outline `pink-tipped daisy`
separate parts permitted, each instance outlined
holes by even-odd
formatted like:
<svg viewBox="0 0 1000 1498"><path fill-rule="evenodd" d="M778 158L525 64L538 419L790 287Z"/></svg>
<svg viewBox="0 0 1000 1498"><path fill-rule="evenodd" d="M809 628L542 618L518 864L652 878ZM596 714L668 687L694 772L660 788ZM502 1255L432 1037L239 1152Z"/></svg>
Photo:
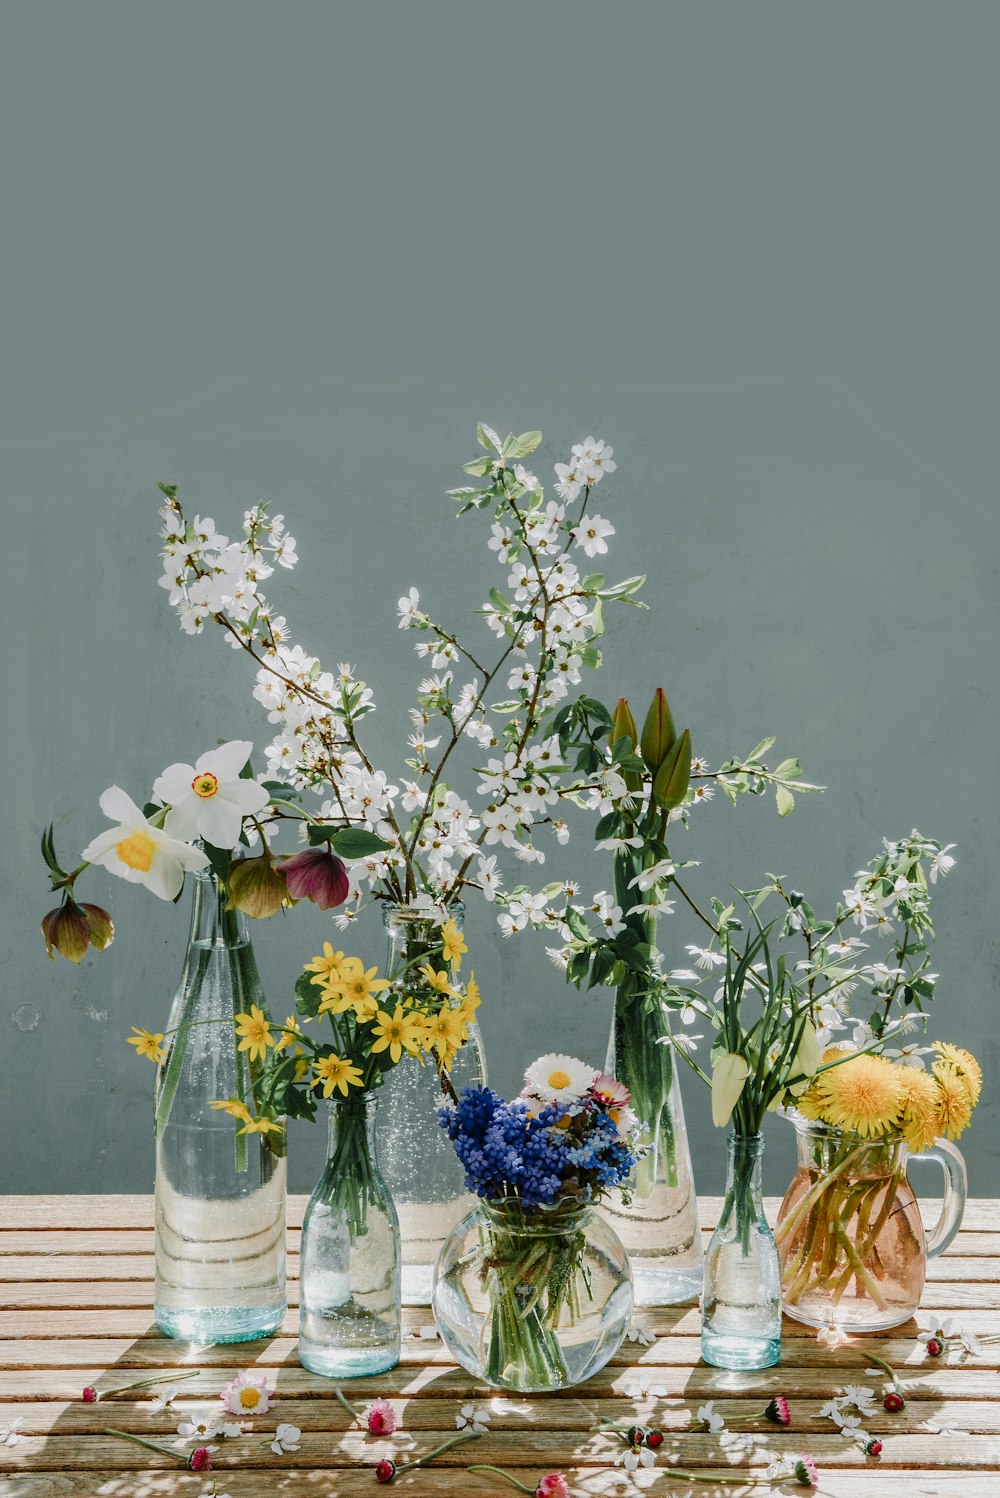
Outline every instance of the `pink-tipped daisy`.
<svg viewBox="0 0 1000 1498"><path fill-rule="evenodd" d="M366 1426L368 1433L376 1436L385 1435L391 1435L396 1429L397 1423L395 1411L392 1405L384 1399L379 1398L365 1408L362 1417Z"/></svg>
<svg viewBox="0 0 1000 1498"><path fill-rule="evenodd" d="M764 1411L764 1417L774 1423L784 1426L791 1424L791 1416L790 1409L787 1399L780 1394L773 1397L769 1402Z"/></svg>
<svg viewBox="0 0 1000 1498"><path fill-rule="evenodd" d="M810 1456L804 1454L799 1456L795 1463L793 1474L796 1480L804 1486L814 1487L818 1485L819 1475L817 1467L814 1461Z"/></svg>
<svg viewBox="0 0 1000 1498"><path fill-rule="evenodd" d="M225 1409L233 1414L252 1415L266 1413L271 1407L269 1396L274 1390L268 1387L266 1376L255 1374L248 1370L242 1370L221 1392L221 1398Z"/></svg>
<svg viewBox="0 0 1000 1498"><path fill-rule="evenodd" d="M612 1075L608 1074L600 1074L592 1083L590 1089L591 1093L596 1099L609 1107L620 1108L628 1106L631 1100L628 1088Z"/></svg>
<svg viewBox="0 0 1000 1498"><path fill-rule="evenodd" d="M564 1474L560 1472L551 1472L541 1479L535 1491L535 1498L570 1498L570 1489Z"/></svg>

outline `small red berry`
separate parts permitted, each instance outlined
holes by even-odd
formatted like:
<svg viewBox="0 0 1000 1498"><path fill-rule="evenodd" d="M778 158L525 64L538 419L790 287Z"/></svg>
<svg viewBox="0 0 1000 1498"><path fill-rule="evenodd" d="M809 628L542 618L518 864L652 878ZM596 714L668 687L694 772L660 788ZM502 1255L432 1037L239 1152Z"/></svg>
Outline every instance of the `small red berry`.
<svg viewBox="0 0 1000 1498"><path fill-rule="evenodd" d="M881 1455L883 1448L883 1444L881 1440L877 1439L870 1439L866 1444L864 1449L866 1455L877 1457Z"/></svg>
<svg viewBox="0 0 1000 1498"><path fill-rule="evenodd" d="M931 1337L926 1344L926 1349L928 1354L933 1357L938 1357L942 1355L944 1347L941 1341L935 1337Z"/></svg>
<svg viewBox="0 0 1000 1498"><path fill-rule="evenodd" d="M88 1386L84 1388L82 1395L83 1402L88 1403L93 1403L98 1402L98 1391L92 1386Z"/></svg>
<svg viewBox="0 0 1000 1498"><path fill-rule="evenodd" d="M885 1396L883 1402L884 1407L888 1412L895 1413L901 1411L905 1405L905 1401L902 1395L894 1391L890 1391Z"/></svg>
<svg viewBox="0 0 1000 1498"><path fill-rule="evenodd" d="M646 1433L645 1440L646 1446L652 1449L657 1449L663 1444L664 1438L662 1431L656 1428L652 1428Z"/></svg>
<svg viewBox="0 0 1000 1498"><path fill-rule="evenodd" d="M394 1463L388 1459L383 1459L376 1464L375 1473L378 1482L384 1484L391 1482L396 1474L396 1468Z"/></svg>
<svg viewBox="0 0 1000 1498"><path fill-rule="evenodd" d="M198 1447L191 1454L188 1464L191 1470L197 1472L212 1469L211 1454L207 1447Z"/></svg>

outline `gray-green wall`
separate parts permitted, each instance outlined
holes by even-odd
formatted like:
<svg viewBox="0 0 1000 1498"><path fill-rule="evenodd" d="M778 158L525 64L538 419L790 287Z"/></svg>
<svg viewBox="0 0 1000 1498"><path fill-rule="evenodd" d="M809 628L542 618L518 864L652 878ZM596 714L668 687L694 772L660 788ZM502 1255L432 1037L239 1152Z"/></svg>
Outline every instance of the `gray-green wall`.
<svg viewBox="0 0 1000 1498"><path fill-rule="evenodd" d="M155 479L168 479L230 534L245 505L265 496L289 518L303 561L271 589L308 647L355 663L378 691L373 738L385 759L399 752L416 667L394 600L414 582L442 614L477 606L496 574L470 519L457 524L442 491L459 482L476 420L546 432L540 471L591 431L613 442L620 467L600 496L617 527L611 572L648 571L650 612L612 615L598 692L642 699L660 682L712 760L773 734L829 792L801 802L789 823L758 803L705 808L688 843L707 884L752 883L767 868L832 901L885 835L920 829L958 846L959 867L940 892L936 1029L982 1055L988 1090L966 1142L975 1191L996 1194L997 1099L998 383L997 5L771 4L5 5L0 13L2 546L3 790L0 1190L150 1190L149 1070L123 1043L130 1023L161 1027L180 964L186 916L101 874L88 888L114 906L120 932L111 951L76 968L46 962L36 923L50 904L36 839L50 816L68 853L103 826L96 798L114 780L141 798L157 771L223 737L265 738L246 670L220 640L184 637L158 587ZM534 937L504 943L480 905L469 919L484 991L483 1026L501 1088L552 1042L601 1060L608 996L567 991ZM258 930L258 955L275 1009L328 926L312 908ZM686 1088L700 1184L717 1189L725 1150L695 1084ZM295 1135L291 1180L308 1189L318 1170L320 1133ZM581 842L567 849L591 889L603 881ZM774 1132L772 1186L787 1170L786 1140ZM370 923L364 950L379 960L382 937Z"/></svg>

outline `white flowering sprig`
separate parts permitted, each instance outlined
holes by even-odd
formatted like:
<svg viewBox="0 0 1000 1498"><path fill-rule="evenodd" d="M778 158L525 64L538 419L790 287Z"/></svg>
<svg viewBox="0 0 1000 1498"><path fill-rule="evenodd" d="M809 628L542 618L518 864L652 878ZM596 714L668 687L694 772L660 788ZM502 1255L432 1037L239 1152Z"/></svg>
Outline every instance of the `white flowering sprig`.
<svg viewBox="0 0 1000 1498"><path fill-rule="evenodd" d="M615 466L611 447L592 438L574 447L569 464L556 464L558 500L546 501L540 481L521 462L542 440L537 431L503 438L481 423L476 434L483 453L464 467L481 485L452 491L461 512L492 510L490 548L506 571L506 589L493 588L481 612L501 648L491 663L424 608L414 586L398 602L400 628L418 633L417 654L435 673L420 680L405 762L413 777L398 784L371 761L362 743L363 720L375 707L372 691L346 662L333 673L291 640L286 620L271 609L259 586L279 565L293 567L297 552L280 515L271 520L263 504L245 513L242 540L232 543L202 516L187 519L174 485L159 485L164 495L164 585L186 631L196 634L212 621L258 664L255 695L278 730L267 751L268 772L291 789L287 806L272 798L278 815L301 819L300 835L316 846L352 832L371 839L352 864L352 902L340 921L352 920L366 898L451 904L470 885L494 901L502 883L491 847L509 848L526 863L544 861L534 831L543 825L564 841L566 823L551 813L568 781L557 738L548 728L559 704L581 680L581 669L599 666L604 603L633 598L645 579L634 577L609 587L603 574L582 575L575 558L604 555L615 527L588 507L594 488ZM456 750L467 741L495 752L480 771L477 805L458 794L444 777ZM298 799L307 792L321 797L319 808L305 812ZM498 685L509 695L493 701Z"/></svg>

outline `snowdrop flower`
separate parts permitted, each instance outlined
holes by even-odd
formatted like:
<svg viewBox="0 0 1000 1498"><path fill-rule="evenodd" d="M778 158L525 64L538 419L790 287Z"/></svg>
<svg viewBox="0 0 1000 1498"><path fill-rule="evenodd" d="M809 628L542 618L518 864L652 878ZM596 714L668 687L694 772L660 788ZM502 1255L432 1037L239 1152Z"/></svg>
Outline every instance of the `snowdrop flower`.
<svg viewBox="0 0 1000 1498"><path fill-rule="evenodd" d="M119 824L94 838L83 851L82 857L89 863L102 865L112 873L133 883L141 883L162 899L171 901L181 892L185 871L204 868L209 863L206 854L176 839L146 820L141 811L127 794L117 786L111 786L100 798L101 811Z"/></svg>
<svg viewBox="0 0 1000 1498"><path fill-rule="evenodd" d="M296 1451L300 1449L301 1430L292 1424L282 1423L279 1424L270 1448L277 1455L281 1455L288 1451Z"/></svg>
<svg viewBox="0 0 1000 1498"><path fill-rule="evenodd" d="M269 801L269 793L254 780L239 778L254 746L248 741L232 741L202 755L194 766L184 763L171 764L154 782L153 795L169 808L163 828L171 836L189 842L198 837L216 847L230 850L240 839L244 817L262 811Z"/></svg>
<svg viewBox="0 0 1000 1498"><path fill-rule="evenodd" d="M704 1423L710 1432L717 1433L725 1430L725 1421L723 1416L715 1410L714 1401L708 1401L697 1409L697 1417L700 1422Z"/></svg>
<svg viewBox="0 0 1000 1498"><path fill-rule="evenodd" d="M455 1417L455 1427L460 1430L467 1428L478 1434L486 1434L491 1417L491 1411L484 1407L476 1408L471 1402L462 1406L460 1411Z"/></svg>
<svg viewBox="0 0 1000 1498"><path fill-rule="evenodd" d="M588 557L607 553L608 547L605 538L615 534L615 527L597 513L584 518L579 525L570 530L576 545L581 546Z"/></svg>

